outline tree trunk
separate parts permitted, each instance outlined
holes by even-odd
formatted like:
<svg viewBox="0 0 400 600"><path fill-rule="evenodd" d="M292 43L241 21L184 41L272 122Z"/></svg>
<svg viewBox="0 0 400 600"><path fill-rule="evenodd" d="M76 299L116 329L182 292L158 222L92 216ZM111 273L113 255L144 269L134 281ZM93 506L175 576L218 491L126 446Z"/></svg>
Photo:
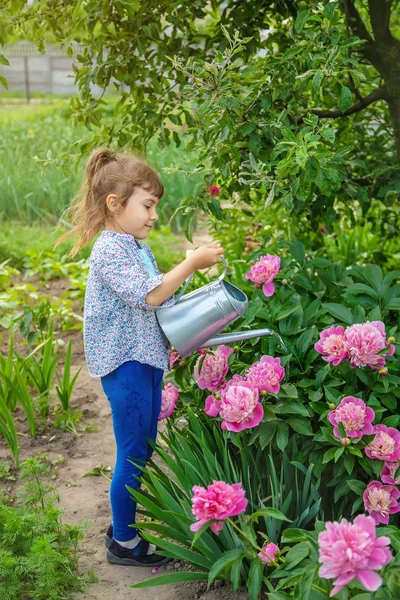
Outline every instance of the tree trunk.
<svg viewBox="0 0 400 600"><path fill-rule="evenodd" d="M394 82L394 85L389 85L393 82L388 82L388 87L389 93L387 99L390 114L392 122L395 139L396 148L398 161L400 162L400 80L398 79Z"/></svg>

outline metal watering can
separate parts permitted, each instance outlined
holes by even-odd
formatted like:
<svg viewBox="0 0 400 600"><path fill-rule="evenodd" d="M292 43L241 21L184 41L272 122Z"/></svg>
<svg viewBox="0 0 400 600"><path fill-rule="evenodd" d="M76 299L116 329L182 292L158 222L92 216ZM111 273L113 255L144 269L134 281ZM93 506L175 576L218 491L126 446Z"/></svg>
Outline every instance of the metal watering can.
<svg viewBox="0 0 400 600"><path fill-rule="evenodd" d="M218 335L223 329L240 317L244 315L248 307L248 300L246 294L236 286L225 280L227 269L227 263L224 258L220 257L224 265L223 274L216 280L185 295L184 294L193 277L193 273L188 277L176 299L174 306L156 309L156 316L163 332L176 351L184 357L189 356L194 351L201 348L240 341L267 335L272 335L278 338L284 349L284 345L280 336L275 332L267 328L240 332L235 332Z"/></svg>

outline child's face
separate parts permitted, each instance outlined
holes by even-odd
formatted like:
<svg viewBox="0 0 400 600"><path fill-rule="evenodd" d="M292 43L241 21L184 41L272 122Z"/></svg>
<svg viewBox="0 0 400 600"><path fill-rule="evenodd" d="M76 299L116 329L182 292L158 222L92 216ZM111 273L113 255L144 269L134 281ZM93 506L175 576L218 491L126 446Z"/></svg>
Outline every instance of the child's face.
<svg viewBox="0 0 400 600"><path fill-rule="evenodd" d="M114 218L114 223L119 226L124 233L128 233L140 240L147 237L153 225L159 218L156 210L159 200L156 196L154 196L143 188L137 187L122 210Z"/></svg>

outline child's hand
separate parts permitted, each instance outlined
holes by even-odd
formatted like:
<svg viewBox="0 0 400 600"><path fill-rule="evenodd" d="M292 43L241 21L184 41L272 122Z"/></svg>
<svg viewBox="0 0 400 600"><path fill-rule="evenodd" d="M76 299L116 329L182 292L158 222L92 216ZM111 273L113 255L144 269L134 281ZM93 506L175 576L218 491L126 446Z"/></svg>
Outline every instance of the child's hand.
<svg viewBox="0 0 400 600"><path fill-rule="evenodd" d="M211 243L201 246L192 252L189 258L193 266L193 270L204 269L220 262L220 257L224 252L224 250L218 242Z"/></svg>

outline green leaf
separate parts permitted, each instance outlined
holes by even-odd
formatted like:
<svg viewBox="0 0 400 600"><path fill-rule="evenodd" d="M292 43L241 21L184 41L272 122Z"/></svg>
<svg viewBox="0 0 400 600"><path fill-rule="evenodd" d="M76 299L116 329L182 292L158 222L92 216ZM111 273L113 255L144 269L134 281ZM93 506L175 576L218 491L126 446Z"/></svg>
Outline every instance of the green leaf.
<svg viewBox="0 0 400 600"><path fill-rule="evenodd" d="M376 299L378 298L378 294L372 287L365 284L359 283L355 283L357 284L352 284L347 287L345 291L345 293L358 294L365 294L369 295L373 298Z"/></svg>
<svg viewBox="0 0 400 600"><path fill-rule="evenodd" d="M298 13L297 16L295 23L295 32L300 33L304 25L310 14L310 10L303 10Z"/></svg>
<svg viewBox="0 0 400 600"><path fill-rule="evenodd" d="M355 459L354 455L350 454L346 454L345 458L344 459L344 463L346 470L347 471L350 476L352 472L354 467Z"/></svg>
<svg viewBox="0 0 400 600"><path fill-rule="evenodd" d="M285 557L285 569L289 570L294 568L296 566L305 558L309 555L310 551L310 545L306 542L302 542L291 548Z"/></svg>
<svg viewBox="0 0 400 600"><path fill-rule="evenodd" d="M370 264L364 268L364 275L365 277L377 292L379 293L382 282L383 277L381 268L378 265Z"/></svg>
<svg viewBox="0 0 400 600"><path fill-rule="evenodd" d="M348 480L347 479L347 484L350 489L357 494L361 496L364 492L367 486L368 485L363 482L358 480L352 479Z"/></svg>
<svg viewBox="0 0 400 600"><path fill-rule="evenodd" d="M342 322L351 325L353 322L353 318L351 313L349 309L344 306L340 304L334 303L324 303L322 306L333 316L338 319Z"/></svg>
<svg viewBox="0 0 400 600"><path fill-rule="evenodd" d="M204 580L208 580L208 574L203 572L187 572L180 572L170 573L154 577L129 586L131 588L136 588L134 589L153 587L158 586L178 583L191 581Z"/></svg>
<svg viewBox="0 0 400 600"><path fill-rule="evenodd" d="M279 449L283 452L287 446L289 434L289 429L287 424L279 421L278 425L278 429L276 437L276 442Z"/></svg>
<svg viewBox="0 0 400 600"><path fill-rule="evenodd" d="M10 64L8 60L4 55L0 53L0 64L7 65L5 66L10 66Z"/></svg>
<svg viewBox="0 0 400 600"><path fill-rule="evenodd" d="M263 450L271 441L275 434L277 427L277 422L267 422L260 425L260 432L259 436L261 449Z"/></svg>
<svg viewBox="0 0 400 600"><path fill-rule="evenodd" d="M394 298L390 300L385 304L385 308L391 310L399 311L400 309L400 298Z"/></svg>
<svg viewBox="0 0 400 600"><path fill-rule="evenodd" d="M335 453L334 461L337 462L337 461L343 454L345 450L345 447L343 446L339 448L338 448Z"/></svg>
<svg viewBox="0 0 400 600"><path fill-rule="evenodd" d="M237 560L243 557L244 553L244 549L234 549L224 553L213 565L210 570L208 576L208 581L210 585L216 578L220 572Z"/></svg>
<svg viewBox="0 0 400 600"><path fill-rule="evenodd" d="M283 531L282 536L282 540L285 542L290 542L288 543L295 542L304 541L306 538L306 533L304 530L296 528L288 528Z"/></svg>
<svg viewBox="0 0 400 600"><path fill-rule="evenodd" d="M285 395L290 398L298 398L298 393L295 385L290 383L286 384L282 384L281 388Z"/></svg>
<svg viewBox="0 0 400 600"><path fill-rule="evenodd" d="M314 76L312 82L313 89L317 92L319 91L320 85L323 78L323 73L321 72L317 72Z"/></svg>
<svg viewBox="0 0 400 600"><path fill-rule="evenodd" d="M345 438L347 435L344 426L342 422L339 422L338 425L338 431L341 437L341 438Z"/></svg>
<svg viewBox="0 0 400 600"><path fill-rule="evenodd" d="M8 84L7 80L4 76L0 75L0 85L3 87L8 90Z"/></svg>
<svg viewBox="0 0 400 600"><path fill-rule="evenodd" d="M305 331L301 334L297 340L296 345L297 348L301 354L305 354L309 347L312 341L314 334L315 329L314 328L310 328Z"/></svg>
<svg viewBox="0 0 400 600"><path fill-rule="evenodd" d="M243 557L241 557L235 561L232 565L231 567L230 578L232 587L234 592L236 593L240 584L241 576L241 569L242 567Z"/></svg>
<svg viewBox="0 0 400 600"><path fill-rule="evenodd" d="M300 417L291 417L287 419L288 425L297 432L304 435L313 435L313 431L309 421L304 418Z"/></svg>
<svg viewBox="0 0 400 600"><path fill-rule="evenodd" d="M281 414L293 414L300 415L305 417L309 417L309 413L307 407L299 402L294 400L285 400L284 402L280 403L275 406L276 413Z"/></svg>
<svg viewBox="0 0 400 600"><path fill-rule="evenodd" d="M268 508L264 508L257 511L251 515L251 520L255 522L256 521L257 521L260 516L268 517L279 520L291 522L291 520L286 517L282 512L275 508L271 507L266 507Z"/></svg>
<svg viewBox="0 0 400 600"><path fill-rule="evenodd" d="M264 569L264 563L258 558L253 560L251 564L247 581L247 587L249 598L249 600L258 600L261 589L262 581L262 577Z"/></svg>
<svg viewBox="0 0 400 600"><path fill-rule="evenodd" d="M331 448L325 452L323 457L322 462L324 464L330 462L334 458L337 448Z"/></svg>
<svg viewBox="0 0 400 600"><path fill-rule="evenodd" d="M352 102L352 93L350 89L346 86L342 86L341 90L341 94L340 103L342 113L344 113L350 106Z"/></svg>
<svg viewBox="0 0 400 600"><path fill-rule="evenodd" d="M296 238L295 237L289 247L289 251L293 258L302 264L304 260L305 256L305 247L303 243L301 242Z"/></svg>

